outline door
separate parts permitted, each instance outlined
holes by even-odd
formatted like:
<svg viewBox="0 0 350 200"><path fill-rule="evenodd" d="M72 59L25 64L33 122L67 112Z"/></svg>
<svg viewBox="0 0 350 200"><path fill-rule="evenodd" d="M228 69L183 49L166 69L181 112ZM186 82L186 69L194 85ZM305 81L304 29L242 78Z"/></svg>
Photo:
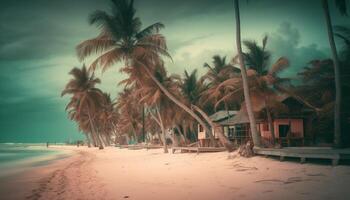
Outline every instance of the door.
<svg viewBox="0 0 350 200"><path fill-rule="evenodd" d="M279 136L280 138L284 138L287 137L287 133L288 134L290 129L290 125L282 124L280 125L279 126Z"/></svg>

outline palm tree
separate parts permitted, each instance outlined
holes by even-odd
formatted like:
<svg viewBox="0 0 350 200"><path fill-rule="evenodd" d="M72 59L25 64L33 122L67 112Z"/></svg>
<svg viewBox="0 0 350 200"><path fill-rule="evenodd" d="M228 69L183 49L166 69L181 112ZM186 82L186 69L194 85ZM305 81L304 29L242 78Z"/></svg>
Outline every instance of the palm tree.
<svg viewBox="0 0 350 200"><path fill-rule="evenodd" d="M239 68L237 68L230 64L226 63L226 57L222 57L222 58L218 55L213 55L213 67L207 63L204 64L204 67L209 69L206 73L202 78L204 82L208 84L206 89L201 95L201 99L204 103L209 102L213 104L215 110L220 105L214 105L220 99L225 95L223 90L218 90L218 86L223 82L235 76L240 76L240 72ZM228 111L230 107L238 107L237 101L234 99L223 99L224 107L228 115Z"/></svg>
<svg viewBox="0 0 350 200"><path fill-rule="evenodd" d="M184 74L184 75L180 84L180 86L183 98L184 98L184 102L188 105L195 105L198 107L202 107L201 100L201 93L203 93L207 88L207 87L203 82L202 80L198 80L197 75L197 70L193 70L190 74L185 69ZM211 131L206 133L210 136L210 140L211 142L214 146L215 144L215 139ZM184 129L187 129L187 125L189 125L190 124L182 123ZM189 118L187 119L192 121L191 117L186 117Z"/></svg>
<svg viewBox="0 0 350 200"><path fill-rule="evenodd" d="M243 84L245 101L247 109L250 125L251 132L254 145L259 147L261 145L259 133L257 131L256 122L253 111L250 96L246 70L245 68L244 61L241 44L240 20L239 5L239 4L238 0L234 0L235 17L236 21L236 39L237 51L240 65L241 73Z"/></svg>
<svg viewBox="0 0 350 200"><path fill-rule="evenodd" d="M70 94L72 95L71 101L68 104L66 108L71 116L71 118L80 123L80 127L84 130L86 130L87 124L91 133L91 137L96 141L100 149L104 148L101 138L100 134L96 131L97 122L96 118L100 104L102 100L103 95L102 91L95 87L96 84L100 83L99 79L94 77L94 74L90 74L84 65L81 69L77 68L73 68L70 73L74 78L69 81L66 86L61 95Z"/></svg>
<svg viewBox="0 0 350 200"><path fill-rule="evenodd" d="M166 139L168 136L166 129L172 128L173 124L173 118L172 113L177 113L177 107L173 105L173 103L164 94L154 82L149 78L148 81L144 81L144 84L138 89L133 93L137 96L141 96L140 103L145 104L149 109L149 113L159 126L161 128L164 147L164 153L168 153L167 145L166 143ZM154 75L161 84L169 91L173 94L177 94L177 96L180 96L178 88L179 88L176 80L179 78L175 76L168 76L163 65L157 68ZM177 144L177 140L173 137L171 137L173 142L173 146Z"/></svg>
<svg viewBox="0 0 350 200"><path fill-rule="evenodd" d="M342 95L341 84L340 69L339 60L335 43L334 39L334 35L331 18L329 9L328 0L322 0L323 9L325 18L328 35L328 39L330 44L331 51L334 64L335 84L336 96L335 100L334 113L334 146L337 147L341 147L341 113L341 101ZM339 10L342 15L347 15L347 13L346 0L336 0L335 3Z"/></svg>
<svg viewBox="0 0 350 200"><path fill-rule="evenodd" d="M160 23L154 23L141 31L141 22L139 18L135 16L135 10L133 6L133 1L123 0L113 0L112 3L113 6L111 15L103 11L98 10L90 15L90 24L95 24L100 28L101 32L97 37L85 41L77 46L78 57L82 60L93 54L102 54L91 64L90 69L94 70L98 66L102 67L103 71L118 62L124 61L127 68L134 68L131 71L138 82L143 80L145 74L151 78L165 95L172 101L198 121L209 133L211 128L192 110L179 100L172 94L158 81L153 72L158 62L161 62L161 56L165 56L170 57L167 50L165 39L158 31L165 26ZM227 149L230 151L233 149Z"/></svg>
<svg viewBox="0 0 350 200"><path fill-rule="evenodd" d="M115 122L117 115L116 111L114 107L114 103L113 103L109 94L105 93L103 93L103 95L101 104L101 108L99 109L98 116L98 123L100 131L107 144L110 144L111 136L116 134L114 132L116 128L115 126Z"/></svg>
<svg viewBox="0 0 350 200"><path fill-rule="evenodd" d="M141 105L137 99L135 98L134 94L130 88L126 88L121 92L119 93L116 104L116 108L118 109L119 113L119 122L118 120L119 125L125 134L131 133L133 137L135 142L139 141L138 140L138 135L140 132L142 124L142 117L140 112L139 111L141 107Z"/></svg>
<svg viewBox="0 0 350 200"><path fill-rule="evenodd" d="M335 96L335 91L334 70L333 61L330 59L323 60L313 60L300 72L298 74L302 83L295 91L308 101L320 108L320 110L314 118L313 123L318 125L312 127L309 132L310 132L319 140L324 140L324 142L328 142L332 143L333 134L330 134L334 128L333 116Z"/></svg>
<svg viewBox="0 0 350 200"><path fill-rule="evenodd" d="M265 35L262 46L260 46L254 41L245 41L243 42L247 49L247 53L243 53L244 59L248 66L247 76L249 89L251 93L252 109L257 112L263 107L268 121L272 145L275 141L275 138L273 124L273 113L276 113L284 106L276 100L279 94L288 90L285 86L289 86L289 78L281 78L277 75L290 64L286 58L281 57L270 67L267 66L270 61L270 54L266 49L267 38ZM221 97L221 99L217 101L215 106L217 106L223 101L230 99L236 99L240 97L244 91L243 78L236 76L234 76L226 80L219 84L216 88L217 91L223 90L225 95ZM280 91L282 87L284 90ZM214 94L218 92L213 92Z"/></svg>
<svg viewBox="0 0 350 200"><path fill-rule="evenodd" d="M289 79L285 78L281 78L276 75L288 66L290 62L285 58L281 57L273 64L271 68L268 68L268 64L270 60L270 52L266 51L266 46L268 37L266 35L262 41L262 47L258 46L255 41L245 41L243 42L248 51L247 53L244 53L244 57L247 66L250 70L254 70L249 78L251 87L250 91L254 91L253 96L257 97L258 96L262 97L261 101L264 105L266 114L268 121L272 144L274 145L275 141L275 135L274 131L273 122L272 109L275 107L280 107L279 102L275 100L280 90L286 82L289 83Z"/></svg>

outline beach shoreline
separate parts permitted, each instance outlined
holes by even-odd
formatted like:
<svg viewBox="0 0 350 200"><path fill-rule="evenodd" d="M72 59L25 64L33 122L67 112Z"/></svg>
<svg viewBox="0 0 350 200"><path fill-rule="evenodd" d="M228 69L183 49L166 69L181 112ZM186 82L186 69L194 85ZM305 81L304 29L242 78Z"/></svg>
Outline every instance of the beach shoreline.
<svg viewBox="0 0 350 200"><path fill-rule="evenodd" d="M23 174L17 175L3 184L6 188L2 187L0 194L5 199L146 199L198 199L202 200L217 199L282 199L286 200L293 199L346 199L350 194L347 188L350 182L350 166L341 166L333 167L328 165L310 164L301 164L293 162L280 162L276 160L261 157L243 158L235 154L230 155L226 152L197 154L163 154L161 149L145 150L130 150L111 147L101 150L93 148L70 146L51 146L50 148L73 151L70 157L57 161L45 166L41 166Z"/></svg>

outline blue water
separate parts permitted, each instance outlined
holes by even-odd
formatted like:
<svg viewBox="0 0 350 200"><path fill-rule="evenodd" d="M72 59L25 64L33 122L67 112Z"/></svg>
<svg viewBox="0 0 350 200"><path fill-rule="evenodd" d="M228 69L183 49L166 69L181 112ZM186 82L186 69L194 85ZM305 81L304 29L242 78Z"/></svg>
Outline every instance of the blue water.
<svg viewBox="0 0 350 200"><path fill-rule="evenodd" d="M0 177L20 172L25 170L31 168L48 164L54 160L61 159L68 156L67 152L64 152L52 149L46 147L46 144L22 144L4 143L0 145Z"/></svg>

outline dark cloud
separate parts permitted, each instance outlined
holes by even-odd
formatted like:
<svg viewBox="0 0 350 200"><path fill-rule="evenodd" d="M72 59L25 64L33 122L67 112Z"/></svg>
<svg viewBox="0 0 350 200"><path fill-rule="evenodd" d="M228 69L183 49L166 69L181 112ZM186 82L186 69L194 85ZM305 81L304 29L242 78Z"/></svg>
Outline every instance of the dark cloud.
<svg viewBox="0 0 350 200"><path fill-rule="evenodd" d="M303 67L309 62L314 59L323 59L328 57L327 52L321 49L318 45L314 43L306 45L302 45L300 41L302 39L299 30L292 26L290 23L284 22L279 27L277 31L269 35L269 39L267 47L272 53L272 61L276 61L280 57L285 57L289 59L290 63L290 66L283 75L293 76Z"/></svg>

